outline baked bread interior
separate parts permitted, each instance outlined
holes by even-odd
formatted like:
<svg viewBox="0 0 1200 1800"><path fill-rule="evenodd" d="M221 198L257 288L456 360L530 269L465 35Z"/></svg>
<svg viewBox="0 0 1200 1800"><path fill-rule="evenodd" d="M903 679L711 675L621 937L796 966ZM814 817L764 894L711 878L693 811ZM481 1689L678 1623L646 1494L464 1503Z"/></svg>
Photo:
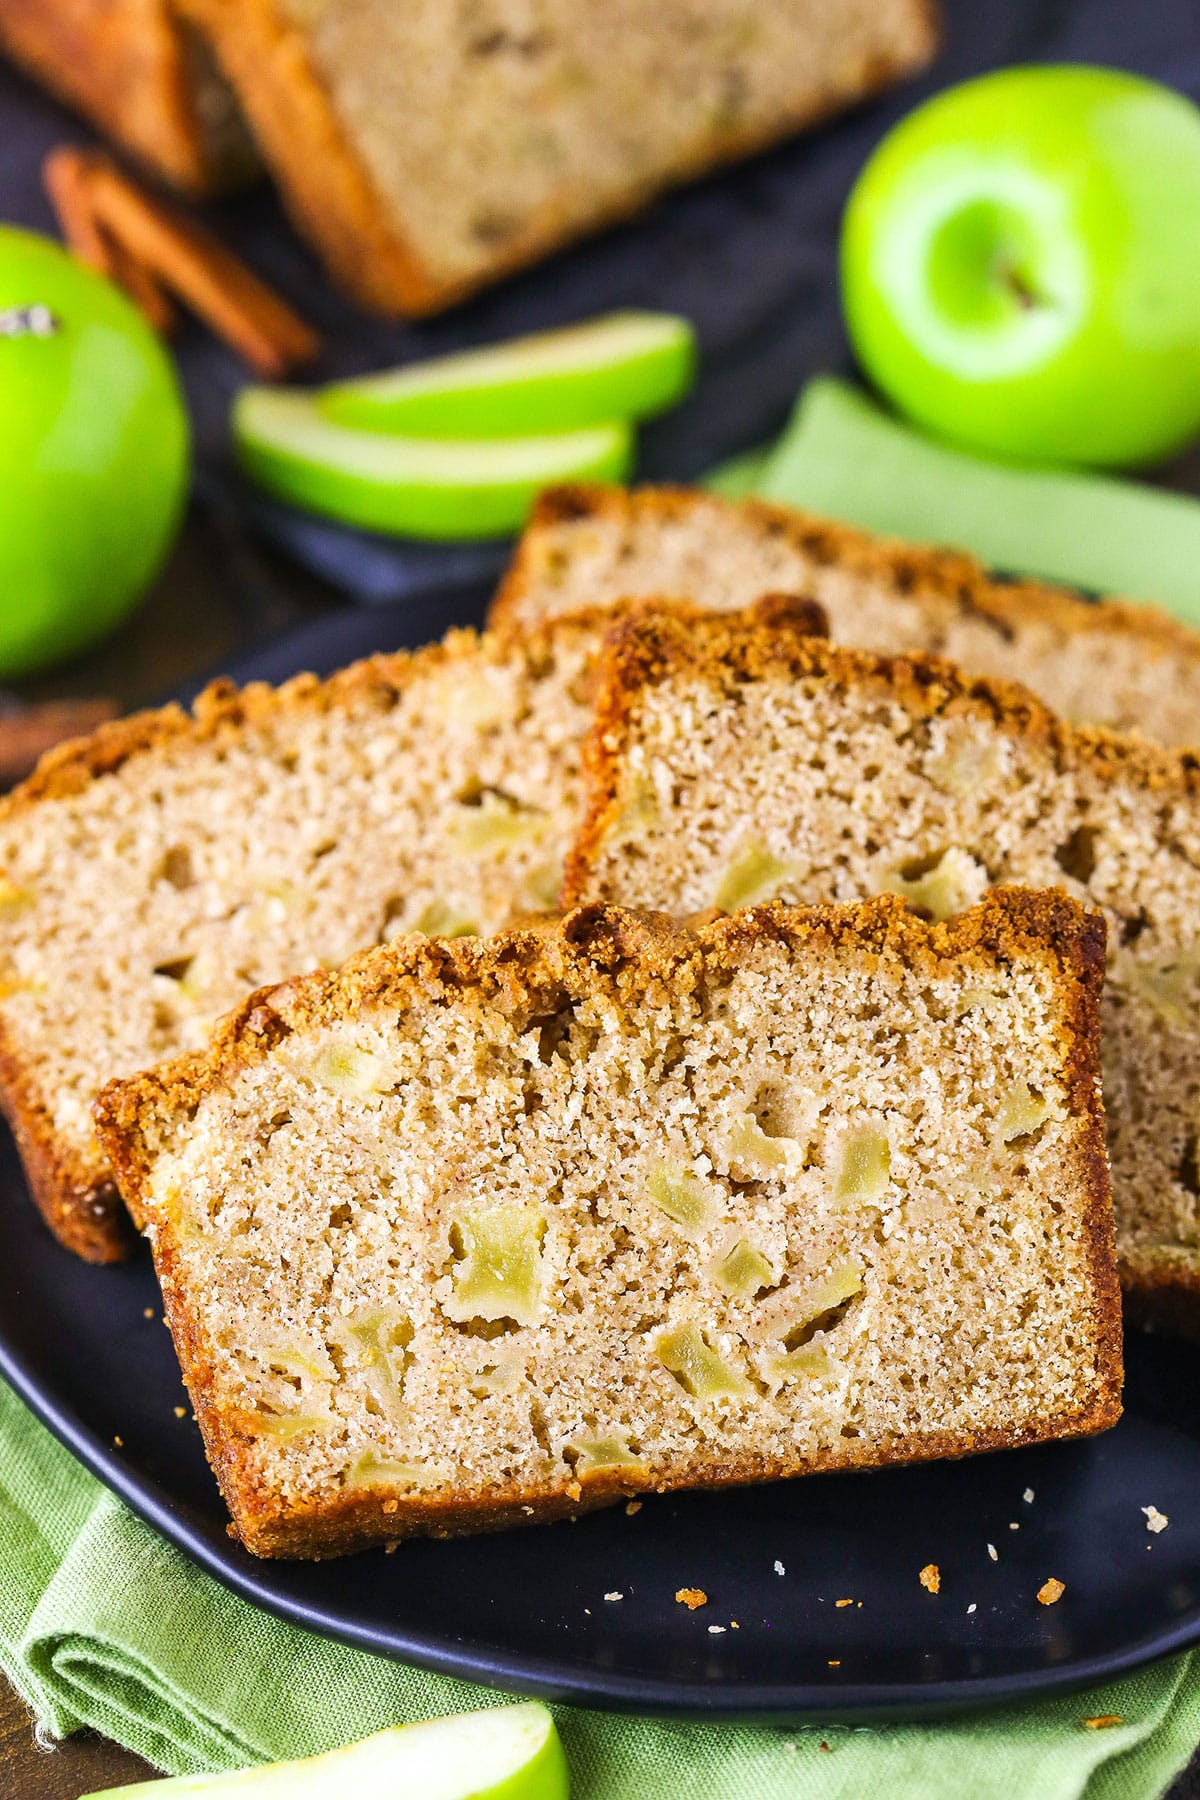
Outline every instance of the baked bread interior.
<svg viewBox="0 0 1200 1800"><path fill-rule="evenodd" d="M1098 1011L1105 924L1065 895L1006 891L949 924L927 925L894 896L846 908L752 910L693 930L603 907L482 940L406 937L252 997L220 1025L209 1048L106 1088L97 1105L103 1140L130 1206L145 1219L172 1331L206 1445L243 1543L260 1555L318 1556L417 1533L449 1534L575 1513L628 1494L953 1455L1105 1428L1119 1414L1119 1313L1099 1088Z"/></svg>

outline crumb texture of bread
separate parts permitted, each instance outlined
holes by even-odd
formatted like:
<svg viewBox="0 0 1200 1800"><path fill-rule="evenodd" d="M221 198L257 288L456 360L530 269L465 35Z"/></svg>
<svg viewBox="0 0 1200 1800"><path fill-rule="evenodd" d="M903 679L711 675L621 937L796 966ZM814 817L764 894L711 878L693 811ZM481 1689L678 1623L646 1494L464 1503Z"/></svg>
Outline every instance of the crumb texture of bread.
<svg viewBox="0 0 1200 1800"><path fill-rule="evenodd" d="M1200 770L1196 757L1104 731L1068 728L1016 686L968 679L950 664L845 651L768 624L709 614L681 634L669 619L621 628L606 663L590 757L592 786L587 824L568 873L567 899L659 905L682 915L775 899L807 903L893 891L936 918L954 916L995 884L1058 885L1107 917L1109 966L1104 1002L1104 1086L1121 1270L1134 1303L1200 1330Z"/></svg>
<svg viewBox="0 0 1200 1800"><path fill-rule="evenodd" d="M532 625L554 614L608 598L678 594L715 611L737 610L771 588L811 595L827 613L831 638L841 645L890 653L920 651L948 657L973 673L1020 681L1067 721L1142 733L1161 742L1186 746L1200 740L1200 635L1153 608L1117 601L1093 602L1035 581L995 581L973 558L958 552L912 546L757 501L732 502L693 489L654 488L626 491L582 485L548 492L536 510L493 607L492 620Z"/></svg>
<svg viewBox="0 0 1200 1800"><path fill-rule="evenodd" d="M232 90L218 71L206 42L163 0L0 0L0 48L162 178L193 195L211 194L240 183L259 166Z"/></svg>
<svg viewBox="0 0 1200 1800"><path fill-rule="evenodd" d="M610 0L603 8L577 0L482 0L455 7L437 0L185 0L186 9L210 34L294 213L351 291L384 311L430 311L614 218L624 217L665 188L778 139L925 64L935 48L936 32L929 0L846 0L835 8L810 0L667 0L650 10L637 0Z"/></svg>
<svg viewBox="0 0 1200 1800"><path fill-rule="evenodd" d="M214 687L197 704L194 719L175 708L105 727L91 738L51 753L31 780L0 808L0 1086L43 1211L62 1240L97 1261L126 1250L127 1232L93 1129L90 1104L102 1083L204 1042L211 1023L252 989L323 964L335 966L363 947L412 928L447 935L487 931L553 904L579 813L579 750L589 720L587 674L598 628L582 618L525 640L453 632L443 646L359 664L324 683L302 676L281 689Z"/></svg>
<svg viewBox="0 0 1200 1800"><path fill-rule="evenodd" d="M105 1089L97 1113L124 1191L146 1220L172 1329L206 1443L243 1541L258 1554L318 1555L421 1532L444 1534L572 1513L632 1493L957 1454L1104 1428L1119 1414L1119 1311L1099 1086L1097 1001L1104 965L1104 923L1062 895L1004 893L950 925L926 925L891 895L854 908L763 908L688 931L662 917L595 908L486 940L403 939L247 1000L206 1050Z"/></svg>

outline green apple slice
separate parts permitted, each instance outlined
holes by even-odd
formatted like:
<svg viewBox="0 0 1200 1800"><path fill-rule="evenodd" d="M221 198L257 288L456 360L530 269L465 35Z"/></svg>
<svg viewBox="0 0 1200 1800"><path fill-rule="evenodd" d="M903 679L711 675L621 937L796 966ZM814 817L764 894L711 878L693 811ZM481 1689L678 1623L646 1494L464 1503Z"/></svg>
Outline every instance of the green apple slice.
<svg viewBox="0 0 1200 1800"><path fill-rule="evenodd" d="M231 1773L182 1776L106 1790L102 1800L184 1800L188 1796L260 1800L389 1800L517 1800L567 1800L569 1784L566 1760L551 1714L542 1704L529 1703L472 1713L386 1730L353 1744L314 1757L260 1766ZM82 1800L101 1800L99 1793Z"/></svg>
<svg viewBox="0 0 1200 1800"><path fill-rule="evenodd" d="M232 413L235 447L242 468L254 482L281 500L354 526L399 536L446 541L504 536L522 527L537 493L546 485L577 480L622 481L633 460L633 430L627 423L609 422L584 430L521 438L452 441L401 437L344 426L326 417L308 392L251 387L239 394Z"/></svg>
<svg viewBox="0 0 1200 1800"><path fill-rule="evenodd" d="M318 394L322 411L336 422L416 437L475 438L523 436L579 429L617 419L641 419L660 412L678 401L692 384L697 356L691 323L679 316L624 310L581 324L328 386Z"/></svg>

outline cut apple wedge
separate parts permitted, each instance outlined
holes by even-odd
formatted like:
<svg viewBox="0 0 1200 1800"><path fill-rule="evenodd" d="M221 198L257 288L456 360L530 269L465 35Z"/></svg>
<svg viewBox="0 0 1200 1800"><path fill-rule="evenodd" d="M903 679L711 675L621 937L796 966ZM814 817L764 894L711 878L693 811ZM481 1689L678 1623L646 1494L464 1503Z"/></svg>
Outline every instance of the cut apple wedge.
<svg viewBox="0 0 1200 1800"><path fill-rule="evenodd" d="M87 1796L82 1800L185 1800L189 1795L211 1800L343 1800L505 1800L568 1800L569 1782L566 1761L551 1714L541 1704L529 1703L450 1717L384 1731L353 1744L311 1758L260 1766L232 1773L183 1776L122 1787Z"/></svg>
<svg viewBox="0 0 1200 1800"><path fill-rule="evenodd" d="M453 441L400 437L341 425L326 418L308 392L254 387L242 391L232 411L234 440L241 467L252 480L279 499L348 524L389 534L434 540L478 539L509 534L523 525L535 496L544 486L572 480L624 480L633 462L633 431L628 424L611 422L580 431L521 438Z"/></svg>
<svg viewBox="0 0 1200 1800"><path fill-rule="evenodd" d="M328 417L341 423L416 437L451 438L503 438L576 430L618 419L643 419L670 407L686 393L694 376L696 353L693 328L683 317L625 310L596 320L329 386L318 393L318 404Z"/></svg>

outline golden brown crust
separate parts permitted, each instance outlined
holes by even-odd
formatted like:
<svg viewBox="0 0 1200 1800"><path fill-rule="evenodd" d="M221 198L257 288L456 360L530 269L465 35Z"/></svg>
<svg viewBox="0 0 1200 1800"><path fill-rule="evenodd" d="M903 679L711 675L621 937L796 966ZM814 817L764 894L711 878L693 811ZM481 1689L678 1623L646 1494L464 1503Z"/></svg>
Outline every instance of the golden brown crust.
<svg viewBox="0 0 1200 1800"><path fill-rule="evenodd" d="M30 73L176 187L198 197L222 191L245 178L255 166L250 146L229 120L223 130L206 120L200 92L195 46L164 0L119 0L105 5L95 0L0 0L0 46Z"/></svg>
<svg viewBox="0 0 1200 1800"><path fill-rule="evenodd" d="M342 127L298 31L283 16L277 0L180 0L181 8L205 31L242 103L298 228L317 246L337 281L364 306L387 315L419 316L443 310L478 289L541 258L569 242L636 213L667 185L678 185L732 160L747 156L923 66L938 45L938 16L933 0L923 0L921 25L907 58L877 56L852 90L809 97L786 122L771 129L762 124L719 135L669 182L646 183L583 222L568 221L558 208L548 207L482 269L461 280L439 278L387 208Z"/></svg>
<svg viewBox="0 0 1200 1800"><path fill-rule="evenodd" d="M881 655L838 647L814 635L795 631L786 620L747 613L695 613L686 628L649 602L614 625L599 661L594 722L584 754L588 809L566 868L561 904L576 906L590 897L603 843L620 809L623 756L643 693L672 676L683 675L733 688L741 681L776 676L787 679L816 678L859 693L879 691L920 719L967 715L983 716L1009 734L1049 751L1059 772L1085 767L1103 781L1130 781L1157 795L1176 793L1191 800L1200 795L1200 752L1174 750L1098 727L1069 727L1016 682L966 676L956 665L928 655Z"/></svg>
<svg viewBox="0 0 1200 1800"><path fill-rule="evenodd" d="M896 958L934 976L974 953L996 960L1051 959L1065 999L1060 1035L1068 1106L1082 1126L1078 1154L1095 1299L1096 1380L1088 1401L1071 1414L1012 1431L930 1435L907 1441L890 1460L866 1455L850 1441L815 1458L747 1459L705 1470L704 1485L751 1482L831 1469L959 1455L1105 1429L1120 1415L1121 1319L1099 1081L1099 1003L1104 971L1105 922L1060 891L998 889L969 913L937 926L923 924L896 896L881 896L852 907L761 907L688 929L664 917L596 905L488 940L405 938L358 955L335 974L321 970L252 996L220 1025L207 1049L106 1088L95 1105L99 1129L132 1210L143 1212L158 1126L193 1114L204 1098L262 1059L293 1032L333 1023L376 1004L403 1006L415 993L449 1000L465 986L486 1004L533 1015L554 1008L569 995L600 987L626 1005L656 988L676 993L726 978L764 939L852 948L861 955ZM171 1328L211 1461L244 1543L258 1555L324 1556L418 1533L450 1535L572 1515L641 1490L696 1484L686 1466L656 1468L652 1479L631 1470L581 1490L568 1473L556 1487L444 1498L418 1496L400 1501L367 1492L287 1509L260 1483L250 1453L251 1433L217 1401L203 1325L180 1278L169 1225L150 1231Z"/></svg>
<svg viewBox="0 0 1200 1800"><path fill-rule="evenodd" d="M927 599L985 618L1003 635L1036 622L1074 633L1109 631L1128 635L1132 646L1200 665L1200 635L1159 609L1117 598L1091 603L1066 589L1033 580L997 582L975 558L957 550L913 545L754 498L734 501L686 487L660 486L629 490L595 484L573 484L550 489L541 495L488 613L490 626L518 624L521 620L523 595L538 573L542 534L561 524L592 519L619 524L641 518L684 522L698 503L727 513L731 521L748 519L764 533L784 538L802 555L820 564L830 564L916 600Z"/></svg>

